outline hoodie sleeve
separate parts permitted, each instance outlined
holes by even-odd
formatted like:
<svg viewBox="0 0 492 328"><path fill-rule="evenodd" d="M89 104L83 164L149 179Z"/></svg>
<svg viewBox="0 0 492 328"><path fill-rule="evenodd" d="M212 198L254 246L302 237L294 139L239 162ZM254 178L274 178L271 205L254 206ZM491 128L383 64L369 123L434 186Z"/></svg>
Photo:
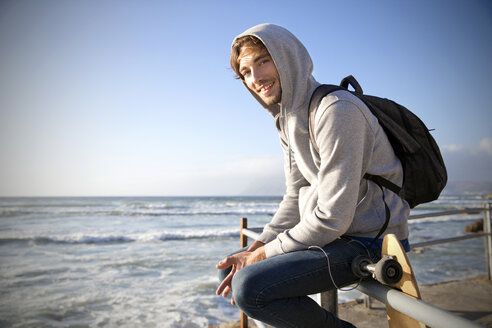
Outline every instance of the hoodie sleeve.
<svg viewBox="0 0 492 328"><path fill-rule="evenodd" d="M298 196L300 188L309 184L301 174L292 155L291 159L291 163L289 163L289 151L287 143L280 137L283 152L284 162L284 167L286 186L286 191L277 211L271 221L265 226L261 235L257 240L267 244L276 238L278 234L295 226L300 220Z"/></svg>
<svg viewBox="0 0 492 328"><path fill-rule="evenodd" d="M315 137L320 150L320 167L318 175L317 202L313 210L302 213L301 219L294 227L279 234L275 239L265 246L267 257L308 248L310 246L324 246L345 233L351 225L357 204L361 179L371 156L375 137L370 125L357 105L346 100L337 100L326 102L326 98L320 107L315 124Z"/></svg>

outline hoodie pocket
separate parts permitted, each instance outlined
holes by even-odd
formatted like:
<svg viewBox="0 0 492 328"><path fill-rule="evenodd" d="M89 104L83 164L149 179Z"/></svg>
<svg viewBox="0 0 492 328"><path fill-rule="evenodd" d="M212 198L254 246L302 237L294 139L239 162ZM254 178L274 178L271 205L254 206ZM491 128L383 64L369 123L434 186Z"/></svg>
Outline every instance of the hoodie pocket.
<svg viewBox="0 0 492 328"><path fill-rule="evenodd" d="M375 184L366 180L365 184L366 186L364 194L357 205L353 221L349 229L350 232L357 233L364 233L366 232L371 233L380 229L385 222L386 218L384 204L380 188Z"/></svg>

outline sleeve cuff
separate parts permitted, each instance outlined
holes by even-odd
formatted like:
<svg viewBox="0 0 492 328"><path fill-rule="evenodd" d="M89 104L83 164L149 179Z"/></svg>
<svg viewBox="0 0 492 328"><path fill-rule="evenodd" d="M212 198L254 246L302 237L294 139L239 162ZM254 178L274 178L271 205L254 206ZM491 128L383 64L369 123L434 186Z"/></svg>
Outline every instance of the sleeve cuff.
<svg viewBox="0 0 492 328"><path fill-rule="evenodd" d="M277 238L264 245L266 257L269 258L282 254L284 254L284 253L281 247L281 241Z"/></svg>
<svg viewBox="0 0 492 328"><path fill-rule="evenodd" d="M257 240L266 244L267 244L273 240L277 237L277 234L275 232L271 231L266 231L264 230L257 239Z"/></svg>

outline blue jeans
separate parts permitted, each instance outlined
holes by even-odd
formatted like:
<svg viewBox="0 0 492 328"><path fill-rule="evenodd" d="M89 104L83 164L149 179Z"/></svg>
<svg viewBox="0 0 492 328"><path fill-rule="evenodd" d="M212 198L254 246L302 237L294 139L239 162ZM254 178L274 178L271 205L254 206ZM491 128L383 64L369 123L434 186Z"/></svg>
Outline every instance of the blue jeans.
<svg viewBox="0 0 492 328"><path fill-rule="evenodd" d="M380 249L373 249L369 250L360 242L344 238L340 238L322 248L324 252L320 248L315 248L279 255L250 265L237 272L232 281L232 291L234 299L239 308L250 317L276 327L354 327L353 325L340 319L321 307L312 299L308 295L330 290L357 282L360 278L356 277L351 271L351 262L357 255L365 255L370 257L376 262L379 258ZM219 274L221 282L231 270L220 270Z"/></svg>

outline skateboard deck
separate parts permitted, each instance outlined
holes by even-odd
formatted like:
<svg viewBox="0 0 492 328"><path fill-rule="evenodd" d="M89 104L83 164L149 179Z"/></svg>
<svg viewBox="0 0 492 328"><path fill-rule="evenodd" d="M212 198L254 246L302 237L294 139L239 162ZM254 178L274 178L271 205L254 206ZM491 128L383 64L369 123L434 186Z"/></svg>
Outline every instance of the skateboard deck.
<svg viewBox="0 0 492 328"><path fill-rule="evenodd" d="M403 273L400 281L389 286L417 299L421 299L421 297L417 282L408 258L401 244L394 234L389 234L384 237L381 256L387 255L391 256L401 265ZM390 307L386 306L388 322L390 328L425 328L426 326L418 321L402 313L397 311Z"/></svg>

